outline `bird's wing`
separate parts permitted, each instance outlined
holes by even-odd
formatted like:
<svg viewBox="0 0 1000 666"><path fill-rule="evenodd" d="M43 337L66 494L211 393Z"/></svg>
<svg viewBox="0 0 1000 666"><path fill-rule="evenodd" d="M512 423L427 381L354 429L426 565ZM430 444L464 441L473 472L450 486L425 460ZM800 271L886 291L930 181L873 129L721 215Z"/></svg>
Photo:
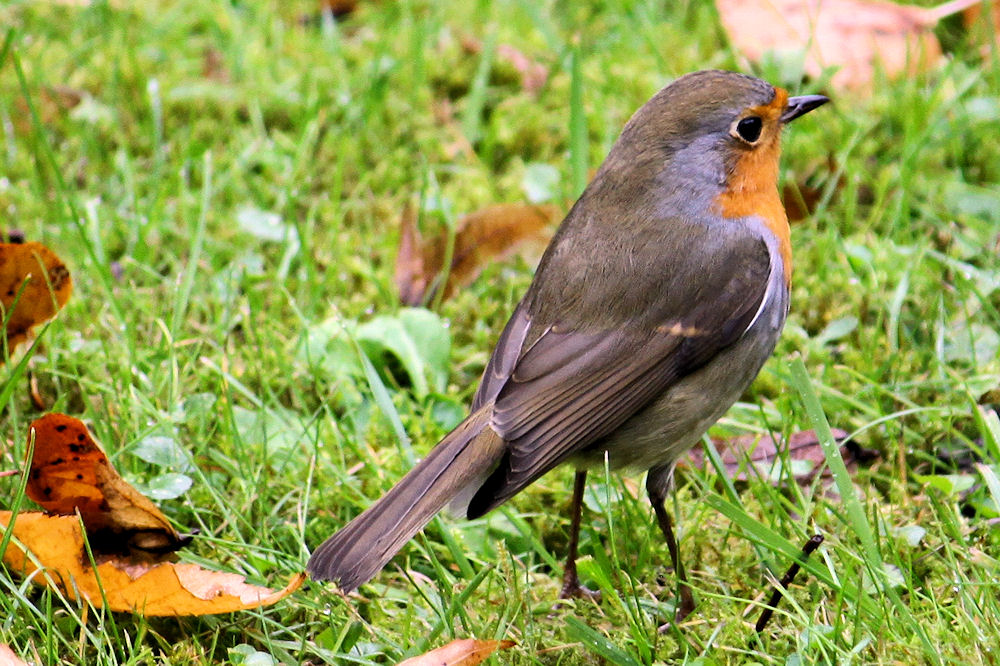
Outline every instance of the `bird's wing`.
<svg viewBox="0 0 1000 666"><path fill-rule="evenodd" d="M521 354L523 345L531 323L526 303L523 299L515 310L501 334L485 370L478 389L473 399L470 411L474 412L487 403L495 399L499 392L510 377Z"/></svg>
<svg viewBox="0 0 1000 666"><path fill-rule="evenodd" d="M526 297L501 335L474 402L477 408L494 399L491 427L507 442L507 455L474 497L467 512L473 518L502 503L574 453L582 450L608 435L682 377L707 363L720 351L736 342L753 322L764 301L772 267L767 246L758 235L745 235L727 239L724 261L716 261L710 270L691 259L678 260L674 274L664 278L663 286L672 292L656 302L669 304L655 315L655 321L629 322L596 330L580 330L562 321L552 322L526 345L533 324L531 306Z"/></svg>

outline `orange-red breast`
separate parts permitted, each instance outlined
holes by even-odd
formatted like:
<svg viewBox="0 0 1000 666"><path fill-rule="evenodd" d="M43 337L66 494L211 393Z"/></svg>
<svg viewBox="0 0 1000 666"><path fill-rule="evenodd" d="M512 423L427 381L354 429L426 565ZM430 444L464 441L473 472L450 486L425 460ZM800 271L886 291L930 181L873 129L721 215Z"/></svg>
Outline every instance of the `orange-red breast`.
<svg viewBox="0 0 1000 666"><path fill-rule="evenodd" d="M821 95L794 97L762 80L732 72L704 71L683 76L661 90L631 118L596 175L563 221L543 257L531 285L500 336L473 401L470 415L383 497L320 546L307 566L314 579L337 581L346 592L371 579L410 538L450 501L461 506L469 518L482 516L564 461L577 467L569 561L564 576L564 596L581 592L575 569L576 543L586 469L604 464L606 454L612 468L648 470L647 489L678 574L682 616L693 606L664 504L674 463L741 396L773 351L788 311L791 258L788 221L777 190L781 130L788 122L829 101Z"/></svg>

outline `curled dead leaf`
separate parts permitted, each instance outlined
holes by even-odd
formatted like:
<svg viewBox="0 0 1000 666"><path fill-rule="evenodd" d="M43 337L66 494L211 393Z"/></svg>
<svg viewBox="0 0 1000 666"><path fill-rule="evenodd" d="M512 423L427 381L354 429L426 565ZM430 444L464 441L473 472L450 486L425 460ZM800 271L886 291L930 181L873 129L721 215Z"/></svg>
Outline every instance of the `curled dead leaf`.
<svg viewBox="0 0 1000 666"><path fill-rule="evenodd" d="M767 52L801 51L805 54L804 70L810 77L818 78L826 67L839 67L831 82L838 89L868 89L878 66L890 77L909 76L930 69L942 56L941 47L932 29L942 18L981 2L977 0L954 0L931 9L872 0L715 0L721 21L734 46L753 62L760 62Z"/></svg>
<svg viewBox="0 0 1000 666"><path fill-rule="evenodd" d="M19 658L7 644L0 644L0 666L27 666L27 663Z"/></svg>
<svg viewBox="0 0 1000 666"><path fill-rule="evenodd" d="M0 302L3 314L7 319L6 331L7 343L10 350L31 339L34 327L51 319L67 303L72 291L72 281L68 269L54 253L42 244L35 242L22 243L0 243Z"/></svg>
<svg viewBox="0 0 1000 666"><path fill-rule="evenodd" d="M430 651L422 655L405 660L397 666L475 666L479 664L496 651L513 647L516 643L510 640L493 640L457 639L444 646Z"/></svg>
<svg viewBox="0 0 1000 666"><path fill-rule="evenodd" d="M10 569L21 573L40 585L59 588L72 600L83 599L97 607L122 612L134 612L149 616L201 615L234 612L273 604L297 590L305 579L305 574L297 574L284 589L275 590L246 583L242 576L203 569L194 564L160 563L137 563L115 557L101 557L96 570L91 568L84 546L84 538L77 516L50 516L39 513L21 513L14 517L10 511L0 511L0 535L13 523L12 538L2 559Z"/></svg>
<svg viewBox="0 0 1000 666"><path fill-rule="evenodd" d="M33 456L30 462L26 495L51 513L71 516L78 511L88 531L91 544L96 552L126 554L155 560L187 544L191 537L181 537L155 505L121 478L81 421L63 414L49 413L31 423L29 436L34 438Z"/></svg>
<svg viewBox="0 0 1000 666"><path fill-rule="evenodd" d="M787 442L777 441L769 435L747 434L724 440L712 438L728 476L735 481L746 481L750 478L766 478L777 484L781 477L771 473L781 459L781 448L786 447L789 461L809 463L798 467L793 464L791 475L800 484L810 483L818 473L826 477L830 475L819 439L813 429L790 434ZM876 451L864 448L850 440L844 441L848 434L845 430L833 428L832 432L837 442L841 444L841 454L846 465L851 469L858 461L867 461L879 456ZM701 444L693 448L681 462L697 469L703 469L707 463Z"/></svg>
<svg viewBox="0 0 1000 666"><path fill-rule="evenodd" d="M457 289L473 282L487 264L520 255L533 262L537 260L553 233L553 225L561 211L554 205L500 204L484 208L463 218L457 223L451 262L444 294L447 298ZM434 296L439 286L441 270L444 266L448 240L446 234L425 241L416 224L416 215L412 208L406 208L401 221L400 241L395 270L395 280L402 303L413 306L420 305Z"/></svg>

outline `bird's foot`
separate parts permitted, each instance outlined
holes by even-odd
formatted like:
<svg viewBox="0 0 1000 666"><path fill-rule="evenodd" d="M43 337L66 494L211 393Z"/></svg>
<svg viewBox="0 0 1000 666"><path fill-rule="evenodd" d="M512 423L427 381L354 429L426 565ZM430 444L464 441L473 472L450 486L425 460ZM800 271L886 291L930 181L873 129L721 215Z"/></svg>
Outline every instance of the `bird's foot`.
<svg viewBox="0 0 1000 666"><path fill-rule="evenodd" d="M592 590L581 584L575 570L568 569L564 572L563 581L563 585L558 596L559 601L554 604L552 610L553 614L561 608L563 600L570 599L582 599L591 601L595 603L600 603L601 599L601 593L597 590Z"/></svg>
<svg viewBox="0 0 1000 666"><path fill-rule="evenodd" d="M679 625L691 614L695 607L694 599L689 586L685 582L678 587L678 597L675 608L675 615L673 621L662 624L658 628L658 633L665 633L670 630Z"/></svg>
<svg viewBox="0 0 1000 666"><path fill-rule="evenodd" d="M601 592L598 590L592 590L581 584L578 579L571 581L565 581L565 579L558 598L561 600L573 598L590 600L600 604L601 598Z"/></svg>

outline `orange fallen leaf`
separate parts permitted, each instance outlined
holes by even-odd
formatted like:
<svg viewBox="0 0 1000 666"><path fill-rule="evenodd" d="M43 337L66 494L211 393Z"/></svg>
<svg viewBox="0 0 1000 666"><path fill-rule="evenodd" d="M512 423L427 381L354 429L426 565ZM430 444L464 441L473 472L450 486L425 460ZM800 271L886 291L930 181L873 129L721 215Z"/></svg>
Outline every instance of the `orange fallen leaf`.
<svg viewBox="0 0 1000 666"><path fill-rule="evenodd" d="M963 11L963 23L965 27L972 35L970 42L982 42L981 53L984 58L990 57L992 51L988 43L991 39L1000 44L1000 1L993 0L987 5L989 9L984 16L982 2L975 4Z"/></svg>
<svg viewBox="0 0 1000 666"><path fill-rule="evenodd" d="M735 481L747 481L750 476L777 479L771 476L771 469L781 460L780 449L787 448L788 459L792 462L809 462L810 466L792 470L793 478L800 483L809 483L818 473L828 477L831 473L825 465L825 457L817 435L813 429L790 434L787 444L767 435L747 434L725 440L712 438L728 476ZM878 455L875 451L863 448L853 441L842 442L849 433L835 427L832 432L836 441L841 442L841 453L845 463L850 466L856 462L870 460ZM681 462L695 468L704 468L707 463L703 449L700 444L692 449Z"/></svg>
<svg viewBox="0 0 1000 666"><path fill-rule="evenodd" d="M448 297L457 289L473 282L488 263L507 259L519 254L536 261L554 232L553 224L561 212L555 205L499 204L484 208L463 218L457 223L451 264L443 296ZM441 271L444 265L447 245L446 234L425 241L416 225L415 214L411 207L406 209L402 217L400 241L395 270L395 281L402 303L413 306L423 304L435 294L439 286Z"/></svg>
<svg viewBox="0 0 1000 666"><path fill-rule="evenodd" d="M225 613L271 605L298 589L306 577L303 573L296 575L283 590L278 590L247 584L242 576L206 570L193 564L161 563L132 563L116 558L101 558L96 570L90 567L79 522L76 516L49 516L38 512L17 514L16 520L10 511L0 511L0 535L14 521L11 540L3 558L8 567L42 585L61 589L71 600L84 599L98 608L106 606L111 611L134 612L149 616L201 615Z"/></svg>
<svg viewBox="0 0 1000 666"><path fill-rule="evenodd" d="M953 0L933 8L924 8L874 0L715 0L722 24L734 46L752 61L759 62L767 52L800 51L805 53L804 70L811 77L818 78L826 67L840 67L830 82L839 89L865 89L870 87L876 67L881 66L890 78L926 71L938 62L943 52L932 29L941 19L976 4L981 0Z"/></svg>
<svg viewBox="0 0 1000 666"><path fill-rule="evenodd" d="M441 647L416 657L411 658L399 663L398 666L475 666L479 664L496 651L500 649L508 649L517 644L512 640L493 640L457 639Z"/></svg>
<svg viewBox="0 0 1000 666"><path fill-rule="evenodd" d="M63 414L49 413L31 423L29 438L34 437L33 455L30 465L26 495L52 514L72 515L79 511L93 547L97 552L139 555L156 559L185 545L191 538L181 537L155 505L121 478L81 421Z"/></svg>
<svg viewBox="0 0 1000 666"><path fill-rule="evenodd" d="M27 663L19 658L7 644L0 644L0 666L27 666Z"/></svg>
<svg viewBox="0 0 1000 666"><path fill-rule="evenodd" d="M20 244L0 243L0 304L3 314L7 318L6 333L8 348L11 350L30 339L34 327L49 320L65 305L72 291L72 283L68 269L54 253L42 244L34 242Z"/></svg>

